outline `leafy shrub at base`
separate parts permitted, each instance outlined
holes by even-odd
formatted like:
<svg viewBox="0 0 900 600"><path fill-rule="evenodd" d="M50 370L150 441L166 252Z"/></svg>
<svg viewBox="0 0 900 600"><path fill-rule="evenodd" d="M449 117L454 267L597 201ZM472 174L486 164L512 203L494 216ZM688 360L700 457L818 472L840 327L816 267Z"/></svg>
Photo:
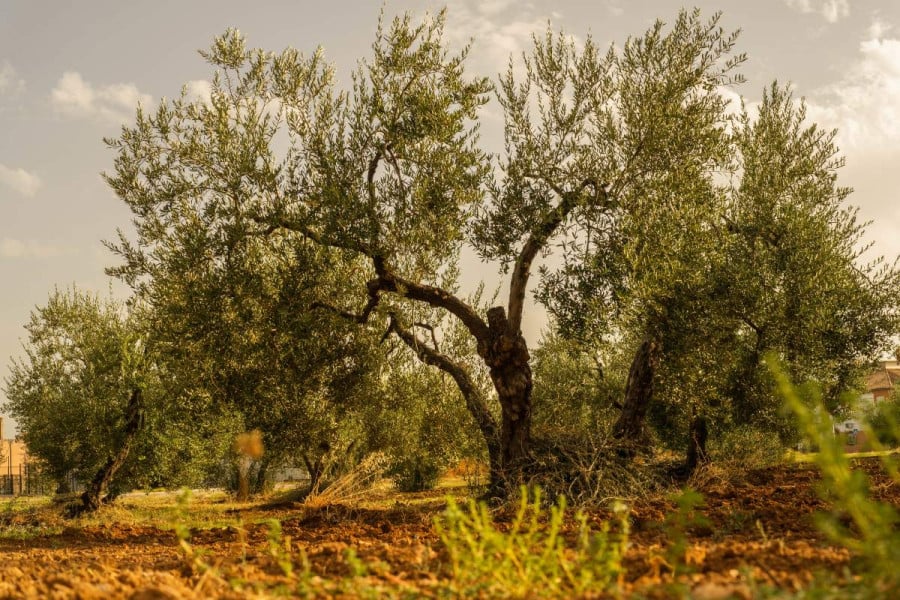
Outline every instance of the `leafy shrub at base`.
<svg viewBox="0 0 900 600"><path fill-rule="evenodd" d="M432 489L436 486L442 469L435 458L425 455L416 455L395 461L386 474L392 478L397 489L402 492L417 492Z"/></svg>

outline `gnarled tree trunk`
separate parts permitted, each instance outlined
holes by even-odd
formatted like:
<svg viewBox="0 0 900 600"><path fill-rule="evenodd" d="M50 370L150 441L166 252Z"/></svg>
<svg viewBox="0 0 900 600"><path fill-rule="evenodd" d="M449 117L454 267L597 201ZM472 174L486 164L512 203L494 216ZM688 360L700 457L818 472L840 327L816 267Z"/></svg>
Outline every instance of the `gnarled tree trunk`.
<svg viewBox="0 0 900 600"><path fill-rule="evenodd" d="M463 396L468 411L475 421L485 443L489 461L489 477L488 496L493 497L502 496L504 483L503 470L503 448L497 424L478 388L472 380L467 370L448 356L439 352L436 346L432 347L401 325L395 314L390 315L391 320L388 334L392 331L413 350L423 363L437 367L452 377Z"/></svg>
<svg viewBox="0 0 900 600"><path fill-rule="evenodd" d="M507 485L522 483L530 448L532 411L531 393L533 385L529 354L526 341L519 330L513 331L503 307L494 307L487 312L489 331L488 339L479 343L479 351L489 369L497 393L502 415L500 435L500 472Z"/></svg>
<svg viewBox="0 0 900 600"><path fill-rule="evenodd" d="M646 415L652 399L655 374L658 363L660 346L656 340L649 336L644 339L636 352L631 365L627 381L623 406L620 416L612 428L612 437L620 442L620 452L627 456L633 456L638 450L646 445L648 440L646 429Z"/></svg>
<svg viewBox="0 0 900 600"><path fill-rule="evenodd" d="M706 448L708 436L708 427L706 418L702 416L695 416L690 423L689 434L689 441L686 459L686 469L689 474L694 472L699 465L709 463L709 456Z"/></svg>
<svg viewBox="0 0 900 600"><path fill-rule="evenodd" d="M123 440L122 444L114 456L110 456L94 477L85 492L81 495L82 505L73 512L77 513L97 511L101 505L109 484L126 460L133 444L135 438L143 426L144 416L142 393L141 388L135 388L132 393L126 411L126 417Z"/></svg>
<svg viewBox="0 0 900 600"><path fill-rule="evenodd" d="M310 493L317 493L325 471L325 465L324 454L312 459L308 454L304 454L302 458L310 478Z"/></svg>

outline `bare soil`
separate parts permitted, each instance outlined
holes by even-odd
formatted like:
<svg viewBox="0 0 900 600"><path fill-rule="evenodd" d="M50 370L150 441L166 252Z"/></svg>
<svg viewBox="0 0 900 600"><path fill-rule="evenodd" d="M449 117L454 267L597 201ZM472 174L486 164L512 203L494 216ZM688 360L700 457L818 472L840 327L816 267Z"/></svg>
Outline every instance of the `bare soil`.
<svg viewBox="0 0 900 600"><path fill-rule="evenodd" d="M350 597L366 596L439 597L446 581L441 544L432 524L445 505L445 490L416 494L391 494L361 507L339 505L311 510L292 503L247 505L228 514L247 525L192 530L188 548L182 547L174 531L161 524L149 525L127 516L129 512L112 508L97 521L63 521L57 507L0 513L0 532L24 531L23 539L0 537L0 598L55 598L160 600L174 598L243 598L295 595ZM668 598L683 594L700 599L751 597L764 586L791 592L805 587L821 573L840 574L851 564L848 551L832 546L814 529L813 514L829 509L817 493L818 475L812 466L788 465L749 472L737 481L713 474L694 480L706 498L702 512L710 523L687 528L686 571L674 577L664 555L668 544L666 519L676 508L670 498L654 498L631 503L632 543L627 555L623 597ZM870 472L874 494L900 506L900 491L877 469L877 461L860 461L858 467ZM282 529L275 546L290 549L295 578L287 576L270 544L268 519L279 519ZM602 510L589 514L596 523L610 516ZM351 548L359 560L347 556Z"/></svg>

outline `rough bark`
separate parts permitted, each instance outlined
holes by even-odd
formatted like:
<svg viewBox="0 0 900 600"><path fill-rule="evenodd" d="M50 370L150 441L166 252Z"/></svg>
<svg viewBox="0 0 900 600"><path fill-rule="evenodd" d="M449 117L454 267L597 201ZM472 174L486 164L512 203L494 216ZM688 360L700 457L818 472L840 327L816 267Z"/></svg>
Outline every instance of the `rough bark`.
<svg viewBox="0 0 900 600"><path fill-rule="evenodd" d="M509 489L523 482L525 469L530 450L532 409L531 399L532 375L527 344L520 331L512 329L503 307L494 307L487 312L488 321L485 335L477 337L479 354L488 366L501 408L501 422L499 428L467 372L460 365L431 347L403 328L392 315L391 328L417 355L425 363L440 368L452 376L463 395L470 413L477 422L487 446L490 462L490 480L488 496L501 497Z"/></svg>
<svg viewBox="0 0 900 600"><path fill-rule="evenodd" d="M322 456L319 457L314 460L310 459L306 454L302 457L310 477L310 492L314 493L318 491L318 488L322 480L324 474L325 468L324 460Z"/></svg>
<svg viewBox="0 0 900 600"><path fill-rule="evenodd" d="M271 461L265 456L259 459L258 468L252 481L251 489L250 490L251 494L261 494L266 491L267 477L267 471Z"/></svg>
<svg viewBox="0 0 900 600"><path fill-rule="evenodd" d="M621 413L612 430L612 437L619 441L621 451L627 455L632 455L647 444L646 414L652 400L654 380L659 357L659 343L649 336L644 339L636 352L631 365L627 381L624 401Z"/></svg>
<svg viewBox="0 0 900 600"><path fill-rule="evenodd" d="M110 483L127 458L137 434L143 426L144 416L142 393L141 388L135 388L132 393L126 409L124 435L122 444L114 456L110 456L94 477L81 497L82 504L76 513L97 511L101 505Z"/></svg>
<svg viewBox="0 0 900 600"><path fill-rule="evenodd" d="M384 259L376 256L372 258L377 278L367 283L371 306L373 297L383 291L395 293L407 298L425 303L436 308L441 308L451 313L461 321L476 340L485 339L489 334L488 326L473 308L451 293L437 287L419 283L401 277L388 267Z"/></svg>
<svg viewBox="0 0 900 600"><path fill-rule="evenodd" d="M490 370L490 374L497 393L502 415L500 436L501 454L501 469L508 484L516 485L522 482L530 448L532 411L531 393L533 384L530 357L525 339L518 330L512 331L503 307L493 307L487 314L490 334L487 340L479 341L478 350Z"/></svg>
<svg viewBox="0 0 900 600"><path fill-rule="evenodd" d="M544 214L542 219L529 234L515 261L509 287L508 312L502 307L494 307L487 312L488 330L486 337L477 336L479 353L488 367L500 402L502 414L501 432L502 468L510 484L519 484L523 480L531 446L532 394L533 381L527 344L521 332L525 295L534 260L581 200L585 189L591 188L597 202L609 202L605 186L592 179L586 179L573 189L566 190L551 183L551 187L559 195L559 204Z"/></svg>
<svg viewBox="0 0 900 600"><path fill-rule="evenodd" d="M686 467L688 474L693 473L696 468L701 465L709 462L709 456L707 452L708 426L706 418L702 416L695 416L690 423L689 440L686 462Z"/></svg>

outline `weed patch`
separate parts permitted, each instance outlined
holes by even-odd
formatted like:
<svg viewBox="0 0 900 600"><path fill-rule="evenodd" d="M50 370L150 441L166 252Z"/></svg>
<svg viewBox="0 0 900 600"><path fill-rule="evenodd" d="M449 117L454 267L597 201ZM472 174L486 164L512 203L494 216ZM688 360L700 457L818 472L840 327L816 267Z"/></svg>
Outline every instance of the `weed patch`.
<svg viewBox="0 0 900 600"><path fill-rule="evenodd" d="M573 531L566 531L566 504L564 496L548 509L543 509L540 488L529 491L523 487L515 517L507 527L496 524L486 504L470 501L463 507L449 497L447 509L434 523L447 554L451 591L454 595L519 598L540 596L553 597L576 596L591 591L610 590L620 583L623 574L622 559L628 544L629 525L626 508L621 504L614 505L617 531L613 532L609 522L604 522L599 530L592 530L584 513L575 512Z"/></svg>

